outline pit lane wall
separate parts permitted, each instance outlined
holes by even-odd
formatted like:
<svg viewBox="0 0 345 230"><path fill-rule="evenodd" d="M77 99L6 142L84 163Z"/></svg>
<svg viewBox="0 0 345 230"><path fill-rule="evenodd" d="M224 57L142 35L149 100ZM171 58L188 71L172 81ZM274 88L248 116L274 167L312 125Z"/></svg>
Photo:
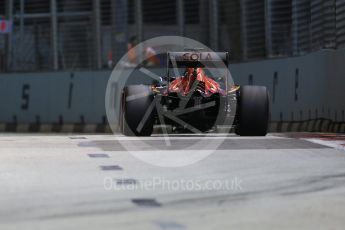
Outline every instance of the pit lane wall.
<svg viewBox="0 0 345 230"><path fill-rule="evenodd" d="M340 131L345 131L344 125L345 95L345 50L323 50L318 52L299 57L249 62L231 65L230 70L236 83L242 85L248 84L263 85L267 86L270 92L271 102L271 109L272 131L305 131L309 130ZM0 74L0 131L50 131L81 132L108 131L104 100L106 85L112 71L77 71L73 72L23 73ZM144 78L141 72L134 73L133 83L143 81L150 82L149 78ZM155 73L165 75L165 69L154 69Z"/></svg>

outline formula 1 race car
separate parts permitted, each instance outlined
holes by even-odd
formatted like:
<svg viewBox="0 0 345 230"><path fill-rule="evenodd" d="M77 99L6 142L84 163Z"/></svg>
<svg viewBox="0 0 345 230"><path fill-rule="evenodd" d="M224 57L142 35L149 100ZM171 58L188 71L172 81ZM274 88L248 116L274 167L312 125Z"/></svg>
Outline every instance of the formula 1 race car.
<svg viewBox="0 0 345 230"><path fill-rule="evenodd" d="M199 133L207 132L223 125L229 126L234 130L236 134L243 136L265 136L268 130L269 114L269 96L266 87L249 85L244 86L240 86L230 83L229 78L231 77L228 70L229 58L227 52L203 52L195 50L181 52L167 52L167 71L166 76L160 78L160 80L151 85L127 85L123 90L122 94L119 124L120 130L124 135L131 136L150 136L153 131L153 125L158 124L165 125L170 124L175 130ZM213 76L206 74L209 69L213 68L217 71L223 67L226 71L225 75ZM185 70L183 76L178 76L181 68ZM176 76L173 77L172 70L174 70ZM167 133L165 129L162 133Z"/></svg>

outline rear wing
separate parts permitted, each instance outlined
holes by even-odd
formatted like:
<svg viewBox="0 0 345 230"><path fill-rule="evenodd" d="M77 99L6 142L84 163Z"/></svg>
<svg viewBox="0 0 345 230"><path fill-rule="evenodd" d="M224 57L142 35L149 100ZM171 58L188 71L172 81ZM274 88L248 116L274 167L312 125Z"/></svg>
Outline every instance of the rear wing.
<svg viewBox="0 0 345 230"><path fill-rule="evenodd" d="M207 52L189 51L187 52L168 52L167 55L167 68L193 67L213 67L220 66L219 64L223 63L227 67L228 67L229 61L229 56L228 52Z"/></svg>

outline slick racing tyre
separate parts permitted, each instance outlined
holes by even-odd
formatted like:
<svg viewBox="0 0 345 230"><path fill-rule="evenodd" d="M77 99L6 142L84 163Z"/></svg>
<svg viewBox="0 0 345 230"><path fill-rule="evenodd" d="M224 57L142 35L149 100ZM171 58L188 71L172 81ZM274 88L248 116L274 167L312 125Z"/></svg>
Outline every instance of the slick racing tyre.
<svg viewBox="0 0 345 230"><path fill-rule="evenodd" d="M236 134L243 136L264 136L268 133L269 115L269 96L266 87L262 86L241 86L238 99L238 123L236 129Z"/></svg>
<svg viewBox="0 0 345 230"><path fill-rule="evenodd" d="M153 123L154 121L153 116L153 112L154 106L150 106L153 101L154 97L151 90L150 86L144 85L131 85L124 88L122 96L122 103L120 117L120 128L123 134L127 136L150 136L153 131Z"/></svg>

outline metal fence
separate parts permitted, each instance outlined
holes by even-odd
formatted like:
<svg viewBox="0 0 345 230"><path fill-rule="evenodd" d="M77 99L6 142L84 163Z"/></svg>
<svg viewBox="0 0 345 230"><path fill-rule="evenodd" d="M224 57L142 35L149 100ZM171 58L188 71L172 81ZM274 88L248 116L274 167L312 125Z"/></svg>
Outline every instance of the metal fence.
<svg viewBox="0 0 345 230"><path fill-rule="evenodd" d="M336 3L336 42L337 48L344 47L345 47L345 0L337 0Z"/></svg>
<svg viewBox="0 0 345 230"><path fill-rule="evenodd" d="M225 50L230 51L233 62L299 55L324 48L340 48L345 47L345 0L182 0L0 0L0 19L6 19L14 22L11 33L5 34L0 34L0 71L39 71L111 68L127 50L130 42L135 43L158 36L167 35L181 35L201 41L215 50Z"/></svg>
<svg viewBox="0 0 345 230"><path fill-rule="evenodd" d="M310 1L308 0L293 0L292 5L292 15L294 15L294 17L292 17L293 22L292 23L293 50L292 50L295 55L302 54L309 52L311 48L310 41L310 29L309 31L311 18L310 5Z"/></svg>

